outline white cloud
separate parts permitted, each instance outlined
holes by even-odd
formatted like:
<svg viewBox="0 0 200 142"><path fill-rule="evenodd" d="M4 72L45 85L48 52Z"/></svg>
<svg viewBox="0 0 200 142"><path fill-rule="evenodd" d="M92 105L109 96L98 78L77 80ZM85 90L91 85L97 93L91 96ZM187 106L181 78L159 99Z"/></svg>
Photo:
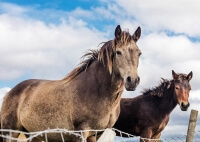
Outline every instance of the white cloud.
<svg viewBox="0 0 200 142"><path fill-rule="evenodd" d="M185 137L187 133L187 128L188 130L187 125L170 125L172 126L167 126L164 131L162 135L162 138L165 138L166 140L170 140L170 138L174 138L177 139L177 136L181 137L182 140L186 140L182 138L186 138Z"/></svg>
<svg viewBox="0 0 200 142"><path fill-rule="evenodd" d="M193 0L192 2L187 0L175 0L177 1L171 0L166 1L154 0L149 1L147 0L140 0L142 1L134 0L116 0L116 2L127 12L125 13L135 17L136 20L138 21L143 25L144 25L145 29L149 31L153 31L168 30L172 31L176 33L183 33L187 34L191 36L200 36L200 29L198 28L200 24L200 17L199 19L200 7L199 9L200 2L197 0Z"/></svg>
<svg viewBox="0 0 200 142"><path fill-rule="evenodd" d="M8 87L3 87L5 88L0 88L0 111L1 109L1 108L4 97L9 90L10 92L10 88Z"/></svg>
<svg viewBox="0 0 200 142"><path fill-rule="evenodd" d="M11 15L9 12L6 14L0 14L0 29L1 33L0 44L0 52L1 56L0 65L1 66L0 73L0 79L15 79L23 75L28 71L33 73L33 76L38 77L48 77L52 76L54 78L62 76L68 73L74 67L78 64L80 58L88 49L97 48L98 44L105 40L105 34L95 29L88 29L82 20L78 20L74 18L69 18L67 22L67 20L63 20L63 22L59 24L46 24L42 21L36 19L20 17L20 15L16 16ZM65 71L60 73L60 76L58 72L61 70ZM15 7L13 4L12 6L13 10ZM51 67L51 74L49 71Z"/></svg>
<svg viewBox="0 0 200 142"><path fill-rule="evenodd" d="M199 107L197 107L195 106L195 109L200 109L200 103L197 102L200 102L200 89L196 90L191 90L190 95L190 100L196 103L194 104L197 105L199 105Z"/></svg>
<svg viewBox="0 0 200 142"><path fill-rule="evenodd" d="M193 71L193 78L191 82L193 89L198 89L200 81L199 73L200 65L199 60L200 62L200 56L197 54L200 53L200 47L199 49L200 43L194 43L184 36L180 35L181 36L172 36L170 37L163 33L157 34L158 33L154 33L152 34L144 35L141 40L139 44L139 48L142 50L142 54L141 59L139 66L139 73L141 77L141 83L140 85L144 86L144 87L149 85L156 81L157 83L161 77L169 79L173 78L172 77L171 72L173 70L178 73L183 73L187 74L191 71Z"/></svg>
<svg viewBox="0 0 200 142"><path fill-rule="evenodd" d="M20 14L18 15L25 13L23 12L27 12L27 9L21 6L10 4L12 3L5 3L1 2L0 7L0 11L4 13L8 13L12 15L17 15Z"/></svg>

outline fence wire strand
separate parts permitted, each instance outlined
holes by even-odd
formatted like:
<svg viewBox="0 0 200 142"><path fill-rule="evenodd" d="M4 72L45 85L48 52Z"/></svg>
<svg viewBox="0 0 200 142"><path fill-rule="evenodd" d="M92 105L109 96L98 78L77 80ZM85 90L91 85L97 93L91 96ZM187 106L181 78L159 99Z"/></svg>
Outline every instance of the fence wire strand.
<svg viewBox="0 0 200 142"><path fill-rule="evenodd" d="M4 129L0 129L0 132L4 132L8 133L8 135L4 135L0 134L0 137L8 139L10 141L26 142L30 142L35 138L41 136L43 136L45 140L45 142L48 142L48 134L59 134L61 138L62 142L65 142L65 139L64 134L69 134L78 137L84 142L86 141L83 136L85 132L93 132L95 137L95 140L98 141L98 133L100 132L104 132L105 130L106 129L98 130L93 130L75 131L70 131L66 129L62 129L56 128L58 129L50 129L42 131L34 132L29 132L31 133L25 132L21 132L23 131ZM112 131L119 133L120 136L115 137L115 138L113 142L138 142L139 140L139 139L143 141L144 142L148 141L149 142L185 142L186 138L186 136L185 135L181 137L175 137L162 139L158 139L140 138L138 136L136 136L132 135L114 128L111 128ZM196 131L195 133L194 131L194 142L199 142L200 140L200 131ZM27 139L22 139L13 137L12 134L15 134L13 133L23 134L29 137L25 138ZM121 136L126 135L127 138L124 138Z"/></svg>

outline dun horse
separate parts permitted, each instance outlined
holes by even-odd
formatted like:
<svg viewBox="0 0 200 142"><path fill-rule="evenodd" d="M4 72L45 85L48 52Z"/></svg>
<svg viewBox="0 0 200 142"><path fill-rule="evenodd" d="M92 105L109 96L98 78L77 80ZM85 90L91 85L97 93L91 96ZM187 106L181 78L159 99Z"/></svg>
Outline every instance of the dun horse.
<svg viewBox="0 0 200 142"><path fill-rule="evenodd" d="M99 50L93 50L85 54L86 59L65 78L60 80L41 80L33 79L24 81L15 86L5 97L3 103L1 111L1 128L6 129L21 130L31 132L56 128L64 128L70 130L81 130L102 129L113 126L119 116L121 95L124 89L131 91L135 90L140 80L137 73L137 70L139 59L141 52L137 46L136 43L140 37L141 31L140 26L132 36L126 31L122 31L119 25L115 28L115 39L105 42ZM62 141L60 134L48 134L48 142ZM64 134L65 141L81 141L81 139L68 134ZM84 139L95 134L91 132L84 132L83 135ZM38 140L34 141L40 141L45 139L41 135ZM18 137L18 134L13 133L12 137ZM3 135L6 135L10 133L4 132ZM10 141L5 139L4 138L4 142Z"/></svg>
<svg viewBox="0 0 200 142"><path fill-rule="evenodd" d="M134 98L121 98L121 108L120 115L114 127L115 128L128 133L144 138L159 139L162 131L168 123L170 114L178 103L182 111L186 111L189 106L188 97L189 99L189 93L191 89L189 82L192 78L192 71L188 75L182 74L177 74L172 70L173 80L168 80L164 79L159 86L152 89L148 89L143 92L143 95L138 96ZM141 142L147 142L149 141L141 138Z"/></svg>

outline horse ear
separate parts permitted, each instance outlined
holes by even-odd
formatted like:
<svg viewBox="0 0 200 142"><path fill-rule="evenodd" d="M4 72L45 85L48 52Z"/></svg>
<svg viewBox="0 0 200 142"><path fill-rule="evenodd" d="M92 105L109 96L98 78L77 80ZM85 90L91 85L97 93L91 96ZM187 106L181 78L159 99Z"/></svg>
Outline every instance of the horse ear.
<svg viewBox="0 0 200 142"><path fill-rule="evenodd" d="M137 42L141 35L141 28L139 26L133 35L133 39L136 43Z"/></svg>
<svg viewBox="0 0 200 142"><path fill-rule="evenodd" d="M187 80L190 81L191 80L193 76L193 72L191 71L187 76Z"/></svg>
<svg viewBox="0 0 200 142"><path fill-rule="evenodd" d="M122 33L122 31L120 25L118 25L115 30L115 36L118 40L119 39Z"/></svg>
<svg viewBox="0 0 200 142"><path fill-rule="evenodd" d="M178 77L178 76L174 71L173 69L172 72L173 79L177 79Z"/></svg>

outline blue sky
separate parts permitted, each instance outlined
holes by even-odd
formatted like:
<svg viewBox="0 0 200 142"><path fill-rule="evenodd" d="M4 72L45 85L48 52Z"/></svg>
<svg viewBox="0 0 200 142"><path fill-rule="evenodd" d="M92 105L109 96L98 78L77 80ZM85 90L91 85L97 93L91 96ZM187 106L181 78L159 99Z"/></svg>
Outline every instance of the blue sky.
<svg viewBox="0 0 200 142"><path fill-rule="evenodd" d="M144 88L149 88L157 85L161 77L171 79L171 69L177 72L188 73L193 70L194 76L191 82L192 88L190 97L191 101L191 105L190 109L200 109L200 90L199 86L200 82L200 54L200 20L199 16L200 10L200 2L197 0L193 0L193 2L188 2L188 0L170 0L166 1L154 0L150 1L142 0L112 0L108 1L104 0L53 0L49 1L45 0L0 0L0 30L1 34L0 41L0 95L2 96L11 88L21 81L32 78L53 79L60 79L66 76L80 61L80 57L89 49L97 49L100 43L108 40L113 39L115 27L120 24L123 30L129 30L130 34L134 32L139 25L142 29L141 39L137 43L142 52L139 67L139 74L141 78L141 82L137 89L134 93L125 91L122 97L133 97L140 94L140 91ZM181 130L187 128L186 123L188 122L189 112L184 113L177 107L172 114L171 120L163 135L164 136L183 134L173 129L172 125L176 125ZM179 124L179 119L183 120Z"/></svg>
<svg viewBox="0 0 200 142"><path fill-rule="evenodd" d="M100 2L97 0L75 0L71 1L67 0L58 0L60 1L56 0L27 0L29 1L25 0L0 0L3 2L14 3L18 5L25 6L36 6L41 9L46 8L62 10L66 10L69 11L74 9L78 7L81 7L85 9L91 9L89 8L94 7L98 5L99 5Z"/></svg>
<svg viewBox="0 0 200 142"><path fill-rule="evenodd" d="M16 4L16 5L28 8L31 10L26 12L26 16L30 16L33 18L38 19L43 21L47 24L51 23L55 23L59 24L60 20L59 19L62 15L62 18L69 18L64 14L67 14L77 9L88 10L90 10L94 8L99 7L103 8L107 6L105 2L100 0L76 0L72 1L66 0L67 1L59 0L60 1L54 0L49 1L47 0L38 0L34 1L30 0L31 1L19 0L8 0L4 1L0 1L0 2L7 3ZM88 15L82 17L78 17L87 21L93 23L86 26L92 26L98 29L102 28L104 24L113 24L114 21L110 21L113 19L102 18L97 16L98 17L92 18L86 16ZM51 11L52 12L51 15L45 15L46 12L50 12ZM57 14L57 15L52 13L54 12L62 14L61 15Z"/></svg>

